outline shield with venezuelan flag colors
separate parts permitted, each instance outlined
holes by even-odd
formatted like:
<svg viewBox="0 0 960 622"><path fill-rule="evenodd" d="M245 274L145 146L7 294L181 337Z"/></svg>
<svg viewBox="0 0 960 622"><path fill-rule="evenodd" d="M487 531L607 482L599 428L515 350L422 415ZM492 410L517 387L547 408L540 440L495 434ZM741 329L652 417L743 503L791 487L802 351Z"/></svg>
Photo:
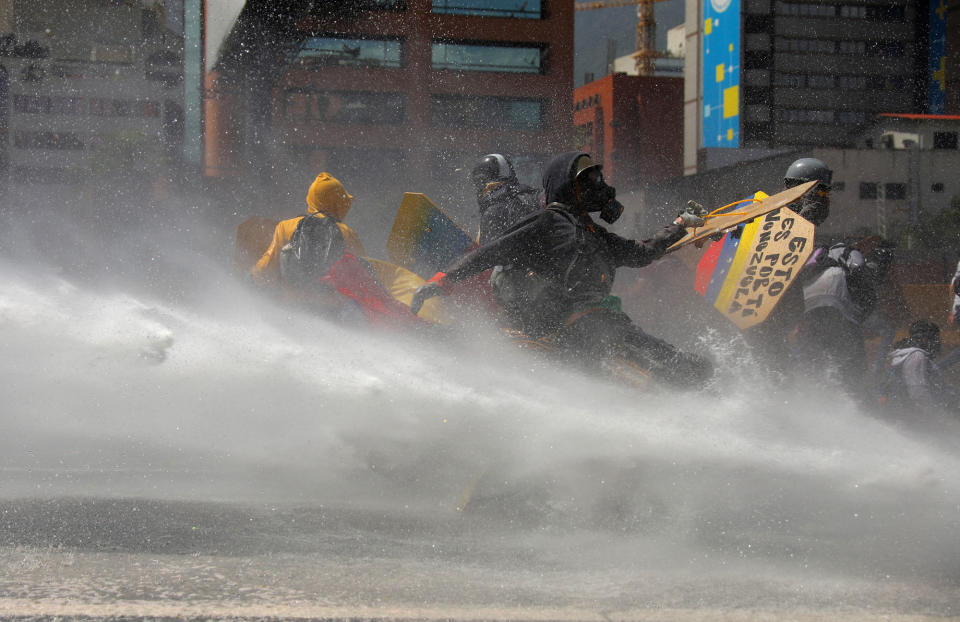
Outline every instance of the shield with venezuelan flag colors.
<svg viewBox="0 0 960 622"><path fill-rule="evenodd" d="M789 209L778 209L726 232L722 239L710 245L698 264L696 272L695 289L742 330L764 321L797 276L813 250L814 225ZM754 198L762 198L764 193L757 193Z"/></svg>
<svg viewBox="0 0 960 622"><path fill-rule="evenodd" d="M410 270L428 279L451 262L476 246L475 240L423 193L404 193L404 195L386 244L389 260Z"/></svg>
<svg viewBox="0 0 960 622"><path fill-rule="evenodd" d="M668 248L666 252L673 252L686 245L703 241L736 226L783 207L797 200L809 191L819 182L813 180L785 190L769 197L762 193L758 193L753 197L735 202L717 209L705 216L706 222L703 227L688 229L686 235Z"/></svg>

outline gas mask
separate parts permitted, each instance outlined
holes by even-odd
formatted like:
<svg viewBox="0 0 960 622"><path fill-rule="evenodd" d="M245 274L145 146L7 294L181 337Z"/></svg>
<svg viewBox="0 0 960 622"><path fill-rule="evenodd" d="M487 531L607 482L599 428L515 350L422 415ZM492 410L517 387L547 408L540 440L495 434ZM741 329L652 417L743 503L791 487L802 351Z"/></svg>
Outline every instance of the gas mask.
<svg viewBox="0 0 960 622"><path fill-rule="evenodd" d="M821 185L818 185L790 207L796 212L814 225L820 225L826 220L830 212L830 192Z"/></svg>
<svg viewBox="0 0 960 622"><path fill-rule="evenodd" d="M615 199L616 195L615 188L606 184L599 167L584 171L578 176L576 182L579 188L579 197L583 209L588 212L600 212L600 218L606 222L612 224L620 217L624 209L623 205Z"/></svg>

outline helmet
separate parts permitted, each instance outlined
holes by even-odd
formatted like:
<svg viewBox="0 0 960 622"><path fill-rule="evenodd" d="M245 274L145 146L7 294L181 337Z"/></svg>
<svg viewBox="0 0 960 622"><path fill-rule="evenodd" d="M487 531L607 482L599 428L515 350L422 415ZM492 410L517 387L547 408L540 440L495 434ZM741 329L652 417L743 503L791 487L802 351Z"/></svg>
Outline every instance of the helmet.
<svg viewBox="0 0 960 622"><path fill-rule="evenodd" d="M584 154L577 158L574 163L574 169L573 171L575 179L580 179L582 174L586 174L593 169L602 170L602 165L595 163L589 155Z"/></svg>
<svg viewBox="0 0 960 622"><path fill-rule="evenodd" d="M490 183L495 182L515 182L517 177L511 162L505 156L496 153L484 156L473 168L471 174L471 179L478 194Z"/></svg>
<svg viewBox="0 0 960 622"><path fill-rule="evenodd" d="M595 163L589 155L583 154L575 160L571 171L575 184L579 190L580 200L584 209L589 212L599 211L602 219L611 224L620 217L624 209L623 205L615 199L616 195L615 188L607 184L602 173L602 165Z"/></svg>
<svg viewBox="0 0 960 622"><path fill-rule="evenodd" d="M925 337L938 336L940 333L940 329L938 325L926 319L918 319L912 323L909 329L909 335L912 337Z"/></svg>
<svg viewBox="0 0 960 622"><path fill-rule="evenodd" d="M830 214L830 200L829 195L832 178L832 172L823 161L815 158L801 158L793 162L788 168L785 174L784 184L787 189L815 179L820 182L815 189L804 195L801 200L790 205L790 208L815 225L821 225Z"/></svg>
<svg viewBox="0 0 960 622"><path fill-rule="evenodd" d="M821 160L814 158L802 158L793 162L786 171L784 181L787 188L799 185L805 182L817 180L824 186L826 190L830 189L832 178L832 170Z"/></svg>

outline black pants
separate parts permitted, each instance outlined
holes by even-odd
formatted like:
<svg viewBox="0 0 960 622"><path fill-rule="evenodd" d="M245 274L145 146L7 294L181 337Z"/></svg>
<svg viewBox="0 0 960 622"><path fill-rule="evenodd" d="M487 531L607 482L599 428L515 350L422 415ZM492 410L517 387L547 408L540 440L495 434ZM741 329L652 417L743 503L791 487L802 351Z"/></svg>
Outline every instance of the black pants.
<svg viewBox="0 0 960 622"><path fill-rule="evenodd" d="M581 315L561 328L556 337L556 345L571 356L587 356L592 361L598 361L605 357L620 356L646 369L654 378L672 385L694 387L708 380L713 374L713 366L710 361L697 355L682 352L671 344L650 335L632 323L628 315L604 309L595 309Z"/></svg>

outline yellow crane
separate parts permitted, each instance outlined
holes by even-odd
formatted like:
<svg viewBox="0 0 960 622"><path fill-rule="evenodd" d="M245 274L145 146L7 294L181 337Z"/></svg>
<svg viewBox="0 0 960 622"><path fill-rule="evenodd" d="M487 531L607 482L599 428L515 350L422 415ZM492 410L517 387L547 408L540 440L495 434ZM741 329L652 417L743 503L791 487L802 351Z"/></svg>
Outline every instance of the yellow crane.
<svg viewBox="0 0 960 622"><path fill-rule="evenodd" d="M656 49L656 22L654 16L654 3L664 0L598 0L592 1L575 2L574 7L575 11L579 11L637 5L636 51L633 55L638 75L645 76L654 75L654 59L660 55Z"/></svg>

